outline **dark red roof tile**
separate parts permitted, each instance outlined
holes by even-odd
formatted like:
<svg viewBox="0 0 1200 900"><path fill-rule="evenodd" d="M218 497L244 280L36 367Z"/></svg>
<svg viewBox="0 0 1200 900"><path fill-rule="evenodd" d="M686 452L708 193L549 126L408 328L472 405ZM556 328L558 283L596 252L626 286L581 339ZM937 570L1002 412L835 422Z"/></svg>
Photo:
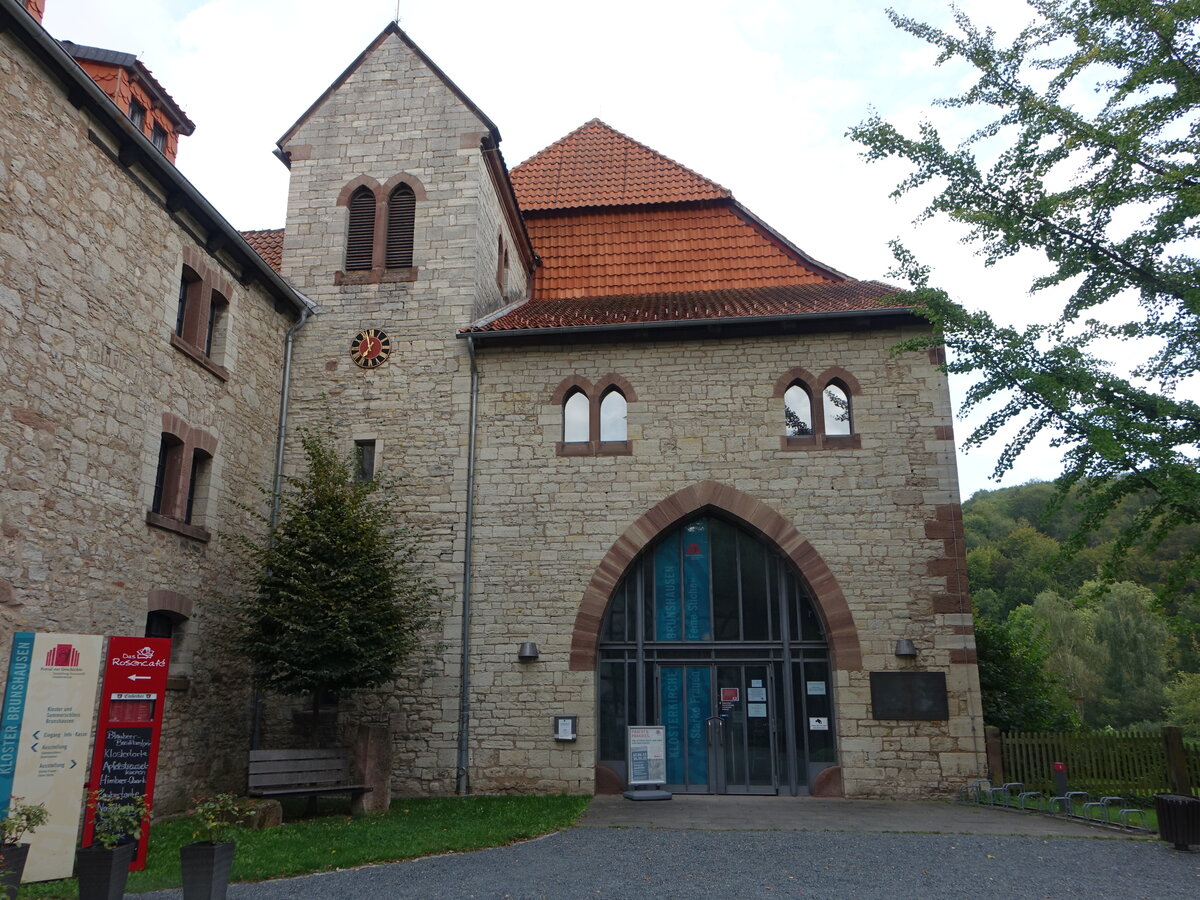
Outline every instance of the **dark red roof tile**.
<svg viewBox="0 0 1200 900"><path fill-rule="evenodd" d="M910 304L894 297L902 289L881 282L849 280L743 289L694 292L670 292L574 299L531 300L492 320L484 320L465 330L475 332L496 332L535 329L581 327L658 322L678 322L733 318L774 317L907 308Z"/></svg>
<svg viewBox="0 0 1200 900"><path fill-rule="evenodd" d="M593 119L511 170L511 178L520 206L525 211L584 207L679 202L732 197L727 189L617 131L598 119Z"/></svg>
<svg viewBox="0 0 1200 900"><path fill-rule="evenodd" d="M838 277L809 265L738 208L723 203L715 206L700 206L574 211L552 216L534 216L525 221L533 244L543 261L535 274L534 297L540 300L579 297L750 288L831 280Z"/></svg>
<svg viewBox="0 0 1200 900"><path fill-rule="evenodd" d="M280 272L284 237L284 229L267 229L263 230L252 230L239 232L247 242L276 272Z"/></svg>

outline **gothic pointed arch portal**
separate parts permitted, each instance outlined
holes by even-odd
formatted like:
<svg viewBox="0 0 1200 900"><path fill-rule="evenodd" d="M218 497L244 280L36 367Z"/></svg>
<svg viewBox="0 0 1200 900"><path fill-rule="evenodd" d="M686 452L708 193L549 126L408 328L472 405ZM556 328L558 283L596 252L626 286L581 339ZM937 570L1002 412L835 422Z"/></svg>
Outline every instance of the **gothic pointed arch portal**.
<svg viewBox="0 0 1200 900"><path fill-rule="evenodd" d="M598 765L625 779L624 738L626 725L655 724L666 729L666 781L674 792L803 793L819 771L837 764L833 671L862 666L853 620L832 574L789 522L747 494L707 481L668 498L627 530L597 569L577 617L571 667L596 666L598 691ZM605 598L598 611L593 604L599 594Z"/></svg>

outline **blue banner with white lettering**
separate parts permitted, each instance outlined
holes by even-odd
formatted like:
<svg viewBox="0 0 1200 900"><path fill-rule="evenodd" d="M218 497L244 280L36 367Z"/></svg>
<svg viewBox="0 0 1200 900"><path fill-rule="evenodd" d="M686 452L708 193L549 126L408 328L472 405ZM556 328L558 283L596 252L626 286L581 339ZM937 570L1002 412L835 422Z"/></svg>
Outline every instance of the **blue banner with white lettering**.
<svg viewBox="0 0 1200 900"><path fill-rule="evenodd" d="M687 733L688 783L694 786L707 784L708 779L708 752L706 736L707 719L711 711L711 673L709 667L687 667Z"/></svg>
<svg viewBox="0 0 1200 900"><path fill-rule="evenodd" d="M677 641L681 639L680 615L680 570L678 541L672 538L661 543L654 552L654 593L656 616L656 630L655 639L661 641Z"/></svg>
<svg viewBox="0 0 1200 900"><path fill-rule="evenodd" d="M709 537L706 519L699 519L686 526L683 533L684 585L684 618L686 639L692 641L711 640L709 549Z"/></svg>
<svg viewBox="0 0 1200 900"><path fill-rule="evenodd" d="M685 783L684 735L683 668L678 666L662 666L660 670L660 679L662 722L666 729L666 775L668 783L677 785Z"/></svg>
<svg viewBox="0 0 1200 900"><path fill-rule="evenodd" d="M31 667L35 634L28 632L14 633L4 703L0 721L0 814L7 811L13 786L16 761Z"/></svg>

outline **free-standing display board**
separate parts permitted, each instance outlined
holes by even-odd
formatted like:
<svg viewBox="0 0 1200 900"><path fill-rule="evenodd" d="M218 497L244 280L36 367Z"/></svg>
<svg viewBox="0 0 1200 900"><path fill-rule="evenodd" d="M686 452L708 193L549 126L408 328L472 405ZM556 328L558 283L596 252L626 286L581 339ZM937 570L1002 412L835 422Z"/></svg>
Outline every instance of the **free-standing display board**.
<svg viewBox="0 0 1200 900"><path fill-rule="evenodd" d="M163 638L110 637L101 698L100 717L88 788L117 798L117 803L144 793L149 800L153 795L169 663L171 640ZM148 844L149 822L143 824L132 870L144 869ZM94 831L93 812L89 808L85 821L83 846L91 845Z"/></svg>
<svg viewBox="0 0 1200 900"><path fill-rule="evenodd" d="M99 680L102 636L22 632L14 634L0 732L0 810L7 811L10 795L28 804L44 803L49 813L48 822L23 839L31 845L22 880L32 882L69 877L72 873L87 762L95 710L96 687Z"/></svg>
<svg viewBox="0 0 1200 900"><path fill-rule="evenodd" d="M662 726L627 726L627 760L628 772L627 783L630 787L641 785L663 785L666 781L666 728Z"/></svg>

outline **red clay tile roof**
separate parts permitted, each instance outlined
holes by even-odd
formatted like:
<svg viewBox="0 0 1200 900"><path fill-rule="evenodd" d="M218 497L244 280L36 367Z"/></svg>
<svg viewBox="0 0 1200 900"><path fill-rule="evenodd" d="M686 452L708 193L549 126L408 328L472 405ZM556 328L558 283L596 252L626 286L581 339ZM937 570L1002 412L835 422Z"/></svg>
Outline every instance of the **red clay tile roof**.
<svg viewBox="0 0 1200 900"><path fill-rule="evenodd" d="M77 60L98 63L102 65L120 67L132 70L143 79L146 88L151 97L160 102L170 118L174 121L176 132L188 137L195 132L195 125L178 104L152 74L150 70L132 54L77 44L67 39L59 42L67 53Z"/></svg>
<svg viewBox="0 0 1200 900"><path fill-rule="evenodd" d="M732 197L728 190L617 131L598 119L593 119L511 170L511 177L520 206L524 211L584 207L679 202Z"/></svg>
<svg viewBox="0 0 1200 900"><path fill-rule="evenodd" d="M807 264L737 208L724 204L716 206L573 211L553 216L535 216L525 221L532 241L543 261L535 274L534 296L541 300L578 297L745 288L841 279Z"/></svg>
<svg viewBox="0 0 1200 900"><path fill-rule="evenodd" d="M669 292L649 294L550 300L531 300L492 320L483 320L465 330L472 332L498 332L518 330L737 318L793 316L889 309L909 309L909 303L892 299L879 303L902 290L882 282L849 280L746 289L696 292Z"/></svg>
<svg viewBox="0 0 1200 900"><path fill-rule="evenodd" d="M284 234L284 229L267 229L263 230L252 230L239 232L247 242L276 272L280 273Z"/></svg>

